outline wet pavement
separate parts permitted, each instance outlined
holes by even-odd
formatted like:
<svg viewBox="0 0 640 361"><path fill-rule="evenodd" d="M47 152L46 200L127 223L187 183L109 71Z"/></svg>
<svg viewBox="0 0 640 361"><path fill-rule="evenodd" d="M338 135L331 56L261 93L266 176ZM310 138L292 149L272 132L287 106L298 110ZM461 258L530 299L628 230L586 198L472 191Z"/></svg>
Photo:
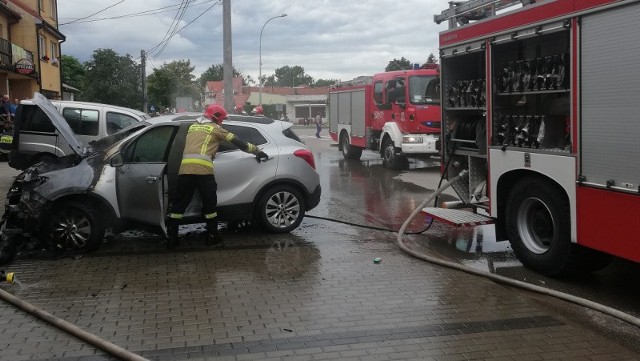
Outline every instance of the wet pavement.
<svg viewBox="0 0 640 361"><path fill-rule="evenodd" d="M571 304L496 284L478 277L420 261L400 251L395 243L396 234L380 229L397 229L438 181L438 165L434 163L405 172L385 171L374 154L363 154L363 162L345 162L327 138L316 140L310 128L307 143L314 150L324 192L321 204L289 235L269 235L250 227L223 231L224 245L212 248L206 247L198 226L182 228L182 242L178 250L166 251L159 237L133 232L110 238L97 253L53 260L43 255L22 256L3 269L16 273L21 285L1 284L2 289L97 336L153 360L328 360L333 359L374 360L400 359L405 360L639 360L638 341L629 337L635 331L623 322ZM115 360L98 349L0 301L0 360ZM474 267L490 268L498 273L543 279L523 270L513 258L507 243L491 243L491 227L455 230L435 223L425 234L406 235L405 241L416 249ZM0 197L4 196L11 170L0 162ZM415 233L424 229L424 219L409 227ZM441 200L455 199L449 192Z"/></svg>

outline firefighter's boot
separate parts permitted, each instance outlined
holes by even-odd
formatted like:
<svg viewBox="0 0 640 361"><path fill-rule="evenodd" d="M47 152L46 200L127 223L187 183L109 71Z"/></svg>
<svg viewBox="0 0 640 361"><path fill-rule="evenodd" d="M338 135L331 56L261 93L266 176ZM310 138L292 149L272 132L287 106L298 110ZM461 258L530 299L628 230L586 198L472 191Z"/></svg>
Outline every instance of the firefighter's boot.
<svg viewBox="0 0 640 361"><path fill-rule="evenodd" d="M168 249L172 249L178 246L179 242L178 238L179 224L177 220L175 219L169 218L166 220L167 234L168 238L167 241L167 245L166 243Z"/></svg>
<svg viewBox="0 0 640 361"><path fill-rule="evenodd" d="M217 218L212 220L207 220L206 224L207 232L207 246L213 246L219 244L223 242L223 239L219 232L218 227L218 222Z"/></svg>

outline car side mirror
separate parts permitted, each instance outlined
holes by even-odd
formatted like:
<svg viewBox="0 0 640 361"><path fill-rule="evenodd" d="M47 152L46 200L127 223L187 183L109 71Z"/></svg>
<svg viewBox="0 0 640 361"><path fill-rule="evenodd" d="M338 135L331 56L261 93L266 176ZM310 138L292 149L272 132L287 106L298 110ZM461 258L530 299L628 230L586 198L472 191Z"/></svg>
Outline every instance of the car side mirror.
<svg viewBox="0 0 640 361"><path fill-rule="evenodd" d="M124 165L124 160L121 154L122 153L117 153L111 157L110 161L110 165L113 167L120 167Z"/></svg>

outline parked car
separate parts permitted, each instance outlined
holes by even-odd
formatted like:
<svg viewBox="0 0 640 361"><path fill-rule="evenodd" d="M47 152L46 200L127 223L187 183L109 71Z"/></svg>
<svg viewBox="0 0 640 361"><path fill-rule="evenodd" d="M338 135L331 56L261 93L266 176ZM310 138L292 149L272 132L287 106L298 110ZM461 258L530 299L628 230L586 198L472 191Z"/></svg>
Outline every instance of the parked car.
<svg viewBox="0 0 640 361"><path fill-rule="evenodd" d="M74 153L61 138L59 133L49 117L36 110L36 106L33 100L23 100L17 108L14 126L14 139L10 156L10 166L17 169L24 169L37 162L64 156ZM93 142L132 126L139 122L151 118L147 113L128 108L98 103L71 101L52 101L52 103L65 120L82 145L86 146Z"/></svg>
<svg viewBox="0 0 640 361"><path fill-rule="evenodd" d="M87 148L83 148L62 116L48 100L38 94L33 101L38 111L49 117L75 153L70 155L34 165L17 176L6 197L5 211L0 221L0 264L12 259L25 237L35 236L53 246L82 251L96 249L101 243L106 229L111 228L115 234L130 229L143 229L166 235L165 218L169 202L175 190L186 134L196 115L181 115L157 117L141 123L144 127L124 136L120 133L107 137ZM313 154L296 136L289 123L261 117L231 115L229 120L224 120L223 127L245 140L256 145L269 155L269 160L258 162L253 154L245 153L229 143L222 144L215 158L215 170L218 187L218 215L221 221L252 221L263 226L267 231L279 233L289 232L298 227L306 212L317 206L320 200L321 188ZM203 223L200 213L200 199L197 192L185 214L185 223Z"/></svg>

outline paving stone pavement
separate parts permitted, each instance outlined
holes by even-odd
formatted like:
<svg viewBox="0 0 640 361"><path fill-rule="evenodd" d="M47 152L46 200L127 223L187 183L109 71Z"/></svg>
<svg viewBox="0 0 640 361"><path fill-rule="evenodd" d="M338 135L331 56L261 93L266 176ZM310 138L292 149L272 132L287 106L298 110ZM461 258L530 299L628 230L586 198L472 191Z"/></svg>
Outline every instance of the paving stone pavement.
<svg viewBox="0 0 640 361"><path fill-rule="evenodd" d="M152 360L552 360L640 360L640 354L566 313L549 307L524 293L474 276L422 262L399 251L394 243L395 234L370 230L364 238L342 231L325 222L306 219L299 229L288 235L267 236L254 232L227 233L224 247L214 248L197 247L198 239L187 239L177 250L167 251L153 239L142 241L122 239L106 244L104 251L75 258L51 259L20 259L3 268L14 273L21 284L0 284L2 289L105 340ZM39 360L82 361L112 360L116 358L0 300L0 361ZM7 179L11 177L4 163L0 163L0 194L5 192ZM147 248L132 250L117 242L147 242Z"/></svg>

